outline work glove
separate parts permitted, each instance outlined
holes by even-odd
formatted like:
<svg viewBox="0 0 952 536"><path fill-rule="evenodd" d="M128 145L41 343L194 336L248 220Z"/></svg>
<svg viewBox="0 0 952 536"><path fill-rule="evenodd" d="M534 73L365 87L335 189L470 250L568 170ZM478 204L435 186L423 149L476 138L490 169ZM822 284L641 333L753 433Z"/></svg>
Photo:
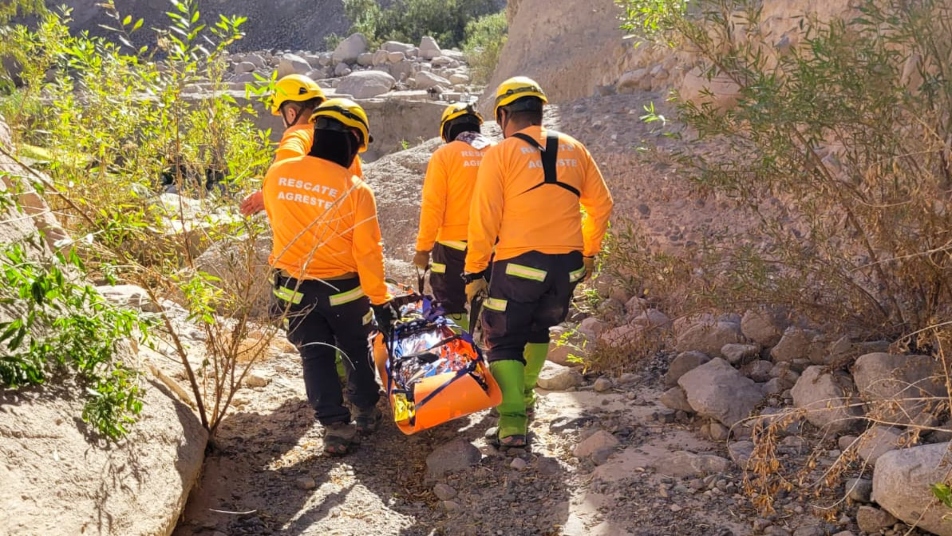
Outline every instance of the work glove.
<svg viewBox="0 0 952 536"><path fill-rule="evenodd" d="M465 292L468 301L472 302L476 296L486 292L488 286L488 282L485 278L485 273L483 272L478 274L464 274L464 279L466 282Z"/></svg>
<svg viewBox="0 0 952 536"><path fill-rule="evenodd" d="M595 268L595 256L584 256L583 259L583 265L585 269L585 273L582 278L583 281L589 278L594 274Z"/></svg>
<svg viewBox="0 0 952 536"><path fill-rule="evenodd" d="M241 203L239 208L242 215L246 216L250 216L265 209L263 199L263 192L259 190L247 196Z"/></svg>
<svg viewBox="0 0 952 536"><path fill-rule="evenodd" d="M430 251L417 251L414 256L413 260L413 264L421 271L426 271L430 266Z"/></svg>
<svg viewBox="0 0 952 536"><path fill-rule="evenodd" d="M377 325L378 329L388 340L391 334L393 326L398 314L391 302L387 300L384 304L371 305Z"/></svg>

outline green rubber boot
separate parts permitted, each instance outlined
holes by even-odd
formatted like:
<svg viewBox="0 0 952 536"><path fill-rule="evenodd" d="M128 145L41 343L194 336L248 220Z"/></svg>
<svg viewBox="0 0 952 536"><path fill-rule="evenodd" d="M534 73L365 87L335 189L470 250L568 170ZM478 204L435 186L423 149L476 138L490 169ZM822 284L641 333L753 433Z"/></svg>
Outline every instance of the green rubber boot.
<svg viewBox="0 0 952 536"><path fill-rule="evenodd" d="M536 398L535 388L540 374L546 360L549 348L549 343L530 343L525 346L524 357L526 362L525 373L525 380L524 399L527 410L531 411L535 404Z"/></svg>
<svg viewBox="0 0 952 536"><path fill-rule="evenodd" d="M513 360L505 360L491 363L490 368L492 375L500 387L502 394L502 402L497 408L500 415L498 426L498 436L500 440L512 436L526 436L528 423L524 398L525 382L525 366L522 362Z"/></svg>
<svg viewBox="0 0 952 536"><path fill-rule="evenodd" d="M468 332L470 327L469 322L469 317L467 313L461 313L455 314L446 315L465 331Z"/></svg>

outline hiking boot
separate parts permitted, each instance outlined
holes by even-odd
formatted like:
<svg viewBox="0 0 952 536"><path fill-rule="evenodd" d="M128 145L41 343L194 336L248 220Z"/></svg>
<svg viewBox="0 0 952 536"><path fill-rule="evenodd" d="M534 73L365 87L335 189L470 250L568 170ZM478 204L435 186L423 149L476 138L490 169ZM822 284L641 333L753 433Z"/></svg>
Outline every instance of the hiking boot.
<svg viewBox="0 0 952 536"><path fill-rule="evenodd" d="M324 441L324 453L331 456L344 456L350 453L356 445L356 430L350 423L340 422L336 422L324 426L325 430Z"/></svg>
<svg viewBox="0 0 952 536"><path fill-rule="evenodd" d="M363 435L369 435L376 431L382 419L382 413L375 405L367 408L358 408L355 420L357 432Z"/></svg>

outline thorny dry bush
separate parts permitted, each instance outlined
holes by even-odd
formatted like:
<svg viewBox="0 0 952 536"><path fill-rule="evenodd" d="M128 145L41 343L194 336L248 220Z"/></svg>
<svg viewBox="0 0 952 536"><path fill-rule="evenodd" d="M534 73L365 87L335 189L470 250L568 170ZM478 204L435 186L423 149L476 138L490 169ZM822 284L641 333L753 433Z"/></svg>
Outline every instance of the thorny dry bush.
<svg viewBox="0 0 952 536"><path fill-rule="evenodd" d="M634 252L641 261L624 260L620 267L637 267L635 290L674 281L673 304L736 311L746 304L783 306L832 335L847 334L854 340L891 340L894 352L925 353L942 362L945 373L935 379L948 388L949 314L952 310L952 210L952 74L948 60L952 52L952 6L943 1L860 0L851 4L844 20L820 21L805 15L787 35L772 34L762 19L763 3L752 0L618 0L626 9L628 29L693 50L706 77L734 90L727 98L708 92L695 101L676 101L684 149L675 155L681 170L692 176L700 192L730 198L760 222L757 229L725 234L700 247L692 258L676 259L666 282L651 281L666 270L666 258L649 249ZM802 466L786 468L775 453L780 432L803 412L794 412L768 426L755 428L756 449L748 479L758 505L769 510L777 491L798 489L812 493L827 489L847 469L856 470L855 449L846 449L834 464L821 468L819 450ZM928 426L905 423L904 440L912 444L931 430ZM947 417L949 401L943 397L926 397L940 417ZM856 423L888 424L892 421L874 409Z"/></svg>

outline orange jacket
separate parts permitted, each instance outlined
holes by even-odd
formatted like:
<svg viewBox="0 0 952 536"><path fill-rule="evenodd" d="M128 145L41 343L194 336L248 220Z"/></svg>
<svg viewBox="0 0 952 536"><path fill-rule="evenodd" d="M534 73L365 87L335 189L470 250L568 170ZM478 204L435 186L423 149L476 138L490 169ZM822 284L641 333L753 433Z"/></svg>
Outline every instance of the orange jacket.
<svg viewBox="0 0 952 536"><path fill-rule="evenodd" d="M268 171L263 184L264 203L274 236L270 264L299 279L314 279L331 278L355 271L359 276L361 287L373 304L381 304L390 299L385 282L383 249L374 196L371 188L348 170L330 161L307 156L274 163Z"/></svg>
<svg viewBox="0 0 952 536"><path fill-rule="evenodd" d="M495 246L495 259L504 261L529 251L553 254L581 251L586 257L599 253L613 205L613 199L596 164L587 149L574 138L560 133L557 167L557 181L570 185L580 192L580 197L556 185L547 185L533 189L544 182L544 174L539 151L522 140L510 137L488 150L479 169L471 207L468 235L468 250L465 267L466 272L477 273L486 269ZM546 133L537 125L521 130L544 146Z"/></svg>
<svg viewBox="0 0 952 536"><path fill-rule="evenodd" d="M312 146L314 133L312 124L305 124L303 125L294 125L286 129L276 150L274 162L275 163L291 158L299 157L307 155L310 151ZM358 155L354 160L350 169L354 175L363 178L361 161Z"/></svg>
<svg viewBox="0 0 952 536"><path fill-rule="evenodd" d="M454 141L441 147L433 153L429 162L424 180L419 229L416 244L416 251L431 251L436 241L465 241L467 237L470 206L478 169L487 148L480 150L463 141Z"/></svg>

